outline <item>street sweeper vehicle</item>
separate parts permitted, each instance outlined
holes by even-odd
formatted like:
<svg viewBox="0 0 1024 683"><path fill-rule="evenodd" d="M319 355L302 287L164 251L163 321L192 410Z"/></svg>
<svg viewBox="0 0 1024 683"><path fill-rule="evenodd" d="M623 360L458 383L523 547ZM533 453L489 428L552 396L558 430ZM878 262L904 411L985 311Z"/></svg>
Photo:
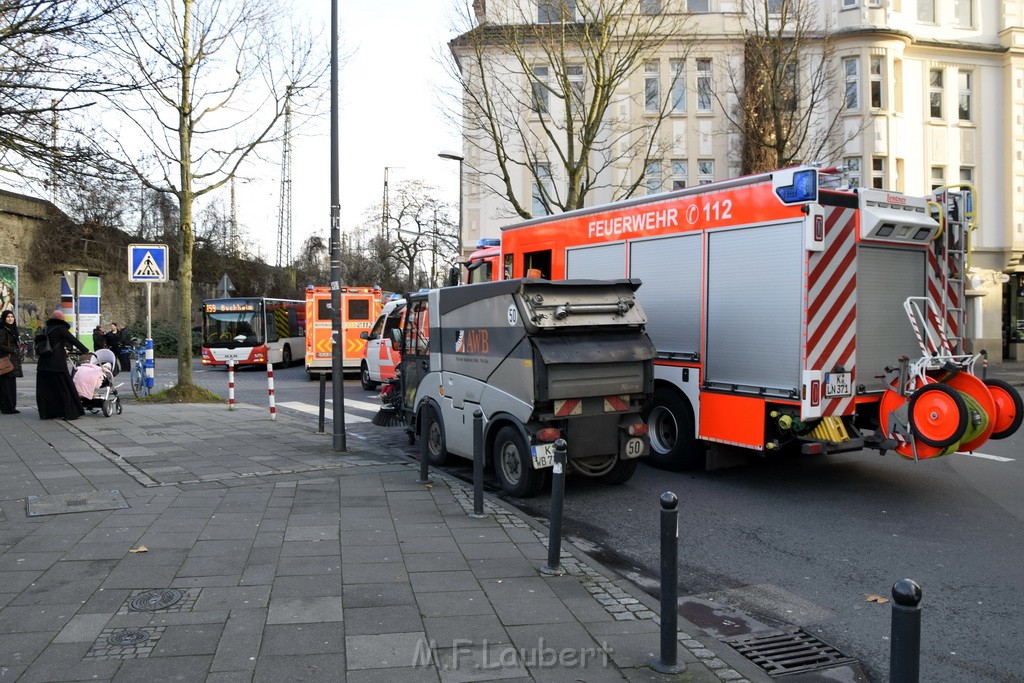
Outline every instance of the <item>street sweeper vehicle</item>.
<svg viewBox="0 0 1024 683"><path fill-rule="evenodd" d="M646 317L637 301L638 280L615 281L517 279L429 290L407 295L400 372L406 426L411 440L420 439L422 457L439 466L453 457L474 458L474 413L482 412L482 446L485 463L492 463L503 488L511 495L525 497L538 493L553 462L555 440L565 438L569 470L611 484L624 483L635 473L638 458L649 453L647 429L639 413L652 392L654 347L645 332Z"/></svg>
<svg viewBox="0 0 1024 683"><path fill-rule="evenodd" d="M743 455L797 450L809 454L875 449L919 460L980 447L988 439L1007 438L1019 428L1023 411L1020 395L1003 381L984 378L978 354L966 352L963 337L967 325L965 279L974 216L974 189L966 184L937 189L930 196L916 197L882 189L845 187L838 171L798 166L535 219L503 228L499 274L512 278L538 271L544 278L639 278L644 284L636 295L648 315L647 331L656 346L654 398L644 416L650 429L652 463L671 469L733 465Z"/></svg>

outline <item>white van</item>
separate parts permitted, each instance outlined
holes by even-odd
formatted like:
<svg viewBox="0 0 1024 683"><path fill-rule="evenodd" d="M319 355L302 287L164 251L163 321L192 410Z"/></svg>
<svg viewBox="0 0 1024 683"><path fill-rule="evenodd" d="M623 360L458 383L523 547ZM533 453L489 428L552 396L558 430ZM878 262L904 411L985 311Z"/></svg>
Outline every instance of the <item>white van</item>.
<svg viewBox="0 0 1024 683"><path fill-rule="evenodd" d="M401 359L401 333L406 307L406 299L393 299L386 304L370 331L361 333L359 337L367 341L360 369L361 386L365 390L373 390L381 383L396 377L396 370Z"/></svg>

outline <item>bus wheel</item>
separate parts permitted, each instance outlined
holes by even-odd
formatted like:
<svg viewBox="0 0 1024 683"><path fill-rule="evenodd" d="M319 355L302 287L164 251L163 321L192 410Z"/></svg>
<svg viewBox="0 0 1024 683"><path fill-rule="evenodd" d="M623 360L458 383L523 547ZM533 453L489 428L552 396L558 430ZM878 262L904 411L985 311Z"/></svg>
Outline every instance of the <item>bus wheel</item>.
<svg viewBox="0 0 1024 683"><path fill-rule="evenodd" d="M535 495L541 487L544 481L543 472L535 470L521 434L517 429L511 426L505 426L498 432L494 444L494 464L495 470L505 492L514 497L526 498Z"/></svg>
<svg viewBox="0 0 1024 683"><path fill-rule="evenodd" d="M421 419L421 457L426 458L430 465L439 466L450 464L450 455L446 449L444 429L442 422L433 406L428 405L423 408Z"/></svg>
<svg viewBox="0 0 1024 683"><path fill-rule="evenodd" d="M281 365L285 368L290 367L292 363L292 354L289 346L286 345L283 349L282 356L282 361Z"/></svg>
<svg viewBox="0 0 1024 683"><path fill-rule="evenodd" d="M649 428L650 444L650 454L646 461L657 468L675 471L700 467L705 463L705 449L696 438L693 413L688 403L673 390L665 387L656 387L650 407L643 416Z"/></svg>
<svg viewBox="0 0 1024 683"><path fill-rule="evenodd" d="M369 391L379 387L378 383L373 381L370 377L367 364L364 361L361 365L360 373L360 377L362 389Z"/></svg>

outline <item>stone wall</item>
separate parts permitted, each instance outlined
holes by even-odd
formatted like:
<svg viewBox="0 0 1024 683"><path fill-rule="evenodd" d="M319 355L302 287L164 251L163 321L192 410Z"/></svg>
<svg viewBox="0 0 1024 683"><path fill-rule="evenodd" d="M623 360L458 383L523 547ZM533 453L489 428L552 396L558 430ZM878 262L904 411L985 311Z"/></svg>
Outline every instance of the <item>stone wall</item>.
<svg viewBox="0 0 1024 683"><path fill-rule="evenodd" d="M100 318L105 328L111 322L125 324L146 319L146 284L129 282L127 245L133 238L122 231L107 231L104 239L124 245L98 244L93 232L74 223L54 205L47 201L0 190L0 264L18 266L17 324L23 329L32 330L41 325L61 300L60 284L61 272L69 270L83 270L101 277ZM152 283L152 320L178 321L178 282L170 281L166 283ZM60 244L59 251L47 251L45 242ZM37 263L32 259L45 252L48 263ZM201 293L193 298L197 303L208 294ZM198 314L193 314L194 324L199 324Z"/></svg>

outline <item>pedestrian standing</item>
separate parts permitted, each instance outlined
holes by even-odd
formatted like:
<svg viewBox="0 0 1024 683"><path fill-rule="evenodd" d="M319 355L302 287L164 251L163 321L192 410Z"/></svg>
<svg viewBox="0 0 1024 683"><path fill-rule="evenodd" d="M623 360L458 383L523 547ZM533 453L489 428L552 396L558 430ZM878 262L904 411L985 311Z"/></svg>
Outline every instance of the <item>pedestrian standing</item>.
<svg viewBox="0 0 1024 683"><path fill-rule="evenodd" d="M84 414L84 409L74 385L68 365L67 347L71 346L83 353L89 353L89 349L70 332L70 325L65 321L63 312L57 308L47 321L41 335L48 339L52 352L47 355L40 355L37 366L36 396L40 420L62 418L66 420L73 420ZM37 349L41 345L37 340Z"/></svg>
<svg viewBox="0 0 1024 683"><path fill-rule="evenodd" d="M0 359L9 359L12 368L0 375L0 414L16 414L20 412L16 407L16 378L22 377L21 356L19 348L19 334L13 311L7 310L0 314Z"/></svg>
<svg viewBox="0 0 1024 683"><path fill-rule="evenodd" d="M132 338L127 326L122 326L119 331L118 335L119 343L119 351L117 356L121 370L126 371L130 370L131 363L130 352L134 345Z"/></svg>
<svg viewBox="0 0 1024 683"><path fill-rule="evenodd" d="M94 347L94 351L106 348L106 343L105 334L101 326L97 325L92 334Z"/></svg>
<svg viewBox="0 0 1024 683"><path fill-rule="evenodd" d="M117 323L112 322L109 327L109 331L104 336L106 347L112 351L115 355L115 357L118 356L120 349L120 335Z"/></svg>

